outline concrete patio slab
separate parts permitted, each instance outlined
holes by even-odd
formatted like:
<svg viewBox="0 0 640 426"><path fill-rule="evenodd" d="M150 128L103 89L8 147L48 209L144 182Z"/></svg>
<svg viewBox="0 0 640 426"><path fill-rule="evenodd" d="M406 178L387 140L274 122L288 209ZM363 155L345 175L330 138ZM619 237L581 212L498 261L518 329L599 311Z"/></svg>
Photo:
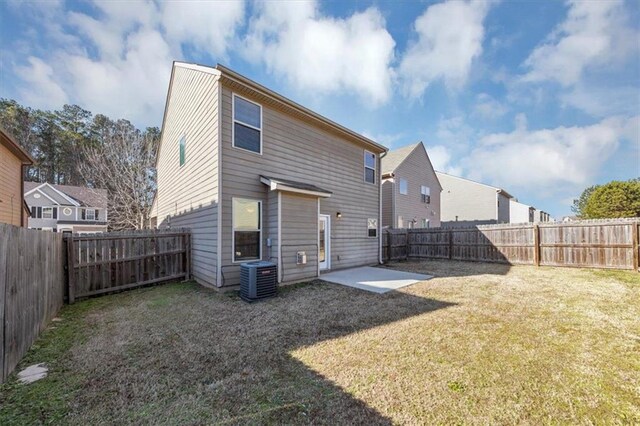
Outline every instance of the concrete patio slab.
<svg viewBox="0 0 640 426"><path fill-rule="evenodd" d="M384 293L404 287L433 278L433 276L406 272L387 268L367 267L358 267L339 271L322 274L320 278L325 281L356 288L377 293Z"/></svg>

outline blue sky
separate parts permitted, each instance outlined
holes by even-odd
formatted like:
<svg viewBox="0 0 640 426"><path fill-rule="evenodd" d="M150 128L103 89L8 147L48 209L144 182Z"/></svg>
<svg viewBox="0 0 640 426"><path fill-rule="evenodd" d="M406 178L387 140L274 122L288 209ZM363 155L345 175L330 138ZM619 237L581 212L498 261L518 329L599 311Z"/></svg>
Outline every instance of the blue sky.
<svg viewBox="0 0 640 426"><path fill-rule="evenodd" d="M571 202L587 185L640 176L640 2L623 0L570 2L538 1L421 1L235 2L82 1L78 2L10 0L0 3L0 95L37 108L54 109L71 102L97 113L129 119L139 126L160 126L172 60L181 60L209 64L221 63L393 149L420 140L424 142L436 168L504 188L522 201L559 217L570 213Z"/></svg>

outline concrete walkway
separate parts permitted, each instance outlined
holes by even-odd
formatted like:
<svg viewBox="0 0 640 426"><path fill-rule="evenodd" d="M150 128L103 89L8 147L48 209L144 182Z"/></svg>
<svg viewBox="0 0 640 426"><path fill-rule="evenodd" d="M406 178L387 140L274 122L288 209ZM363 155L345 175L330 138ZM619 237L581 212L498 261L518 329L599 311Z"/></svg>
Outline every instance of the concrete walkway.
<svg viewBox="0 0 640 426"><path fill-rule="evenodd" d="M433 276L400 271L388 268L366 267L360 267L322 274L320 277L322 280L377 293L385 293L389 291L394 290L433 278Z"/></svg>

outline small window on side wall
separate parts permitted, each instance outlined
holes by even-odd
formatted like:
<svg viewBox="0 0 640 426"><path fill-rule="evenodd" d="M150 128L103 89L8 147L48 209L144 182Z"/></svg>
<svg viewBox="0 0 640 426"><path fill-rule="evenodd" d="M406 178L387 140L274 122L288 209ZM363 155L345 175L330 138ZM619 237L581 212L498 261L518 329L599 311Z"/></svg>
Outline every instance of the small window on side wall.
<svg viewBox="0 0 640 426"><path fill-rule="evenodd" d="M364 150L364 180L369 183L376 184L376 156L374 153Z"/></svg>
<svg viewBox="0 0 640 426"><path fill-rule="evenodd" d="M368 237L377 237L378 222L376 218L369 218L367 224Z"/></svg>
<svg viewBox="0 0 640 426"><path fill-rule="evenodd" d="M262 152L262 106L234 94L233 97L233 146L242 149L261 154Z"/></svg>
<svg viewBox="0 0 640 426"><path fill-rule="evenodd" d="M179 141L179 159L180 167L184 165L186 161L186 135L182 135L182 136Z"/></svg>
<svg viewBox="0 0 640 426"><path fill-rule="evenodd" d="M402 177L399 181L399 190L400 194L405 195L409 194L408 193L408 182L406 179L402 179Z"/></svg>
<svg viewBox="0 0 640 426"><path fill-rule="evenodd" d="M421 186L421 202L429 204L430 202L430 188L427 186Z"/></svg>

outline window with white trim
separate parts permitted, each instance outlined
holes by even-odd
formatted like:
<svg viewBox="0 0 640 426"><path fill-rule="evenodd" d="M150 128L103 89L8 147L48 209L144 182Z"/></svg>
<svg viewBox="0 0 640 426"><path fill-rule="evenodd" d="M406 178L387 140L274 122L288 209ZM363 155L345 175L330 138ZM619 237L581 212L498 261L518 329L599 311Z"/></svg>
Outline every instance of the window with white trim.
<svg viewBox="0 0 640 426"><path fill-rule="evenodd" d="M233 146L239 148L260 154L262 151L262 107L258 104L250 101L234 94L233 97Z"/></svg>
<svg viewBox="0 0 640 426"><path fill-rule="evenodd" d="M367 222L367 225L368 237L377 237L378 222L376 218L369 218Z"/></svg>
<svg viewBox="0 0 640 426"><path fill-rule="evenodd" d="M430 188L427 186L421 186L421 202L429 204L430 202Z"/></svg>
<svg viewBox="0 0 640 426"><path fill-rule="evenodd" d="M406 179L402 179L402 177L399 181L399 190L400 194L405 195L409 194L408 193L408 182Z"/></svg>
<svg viewBox="0 0 640 426"><path fill-rule="evenodd" d="M261 258L261 201L248 199L237 198L233 198L232 203L233 243L233 261L257 260Z"/></svg>
<svg viewBox="0 0 640 426"><path fill-rule="evenodd" d="M85 209L84 212L83 219L88 221L92 221L96 220L96 210L94 209Z"/></svg>
<svg viewBox="0 0 640 426"><path fill-rule="evenodd" d="M421 227L424 228L428 228L430 227L429 220L427 219L422 219L421 222Z"/></svg>
<svg viewBox="0 0 640 426"><path fill-rule="evenodd" d="M186 161L186 135L182 135L179 141L179 161L180 167L184 165Z"/></svg>
<svg viewBox="0 0 640 426"><path fill-rule="evenodd" d="M53 219L54 217L54 207L43 207L42 210L42 218L45 219Z"/></svg>
<svg viewBox="0 0 640 426"><path fill-rule="evenodd" d="M369 183L376 184L376 156L374 153L364 150L364 180Z"/></svg>
<svg viewBox="0 0 640 426"><path fill-rule="evenodd" d="M402 229L403 227L404 229L404 221L402 216L398 216L398 228Z"/></svg>

